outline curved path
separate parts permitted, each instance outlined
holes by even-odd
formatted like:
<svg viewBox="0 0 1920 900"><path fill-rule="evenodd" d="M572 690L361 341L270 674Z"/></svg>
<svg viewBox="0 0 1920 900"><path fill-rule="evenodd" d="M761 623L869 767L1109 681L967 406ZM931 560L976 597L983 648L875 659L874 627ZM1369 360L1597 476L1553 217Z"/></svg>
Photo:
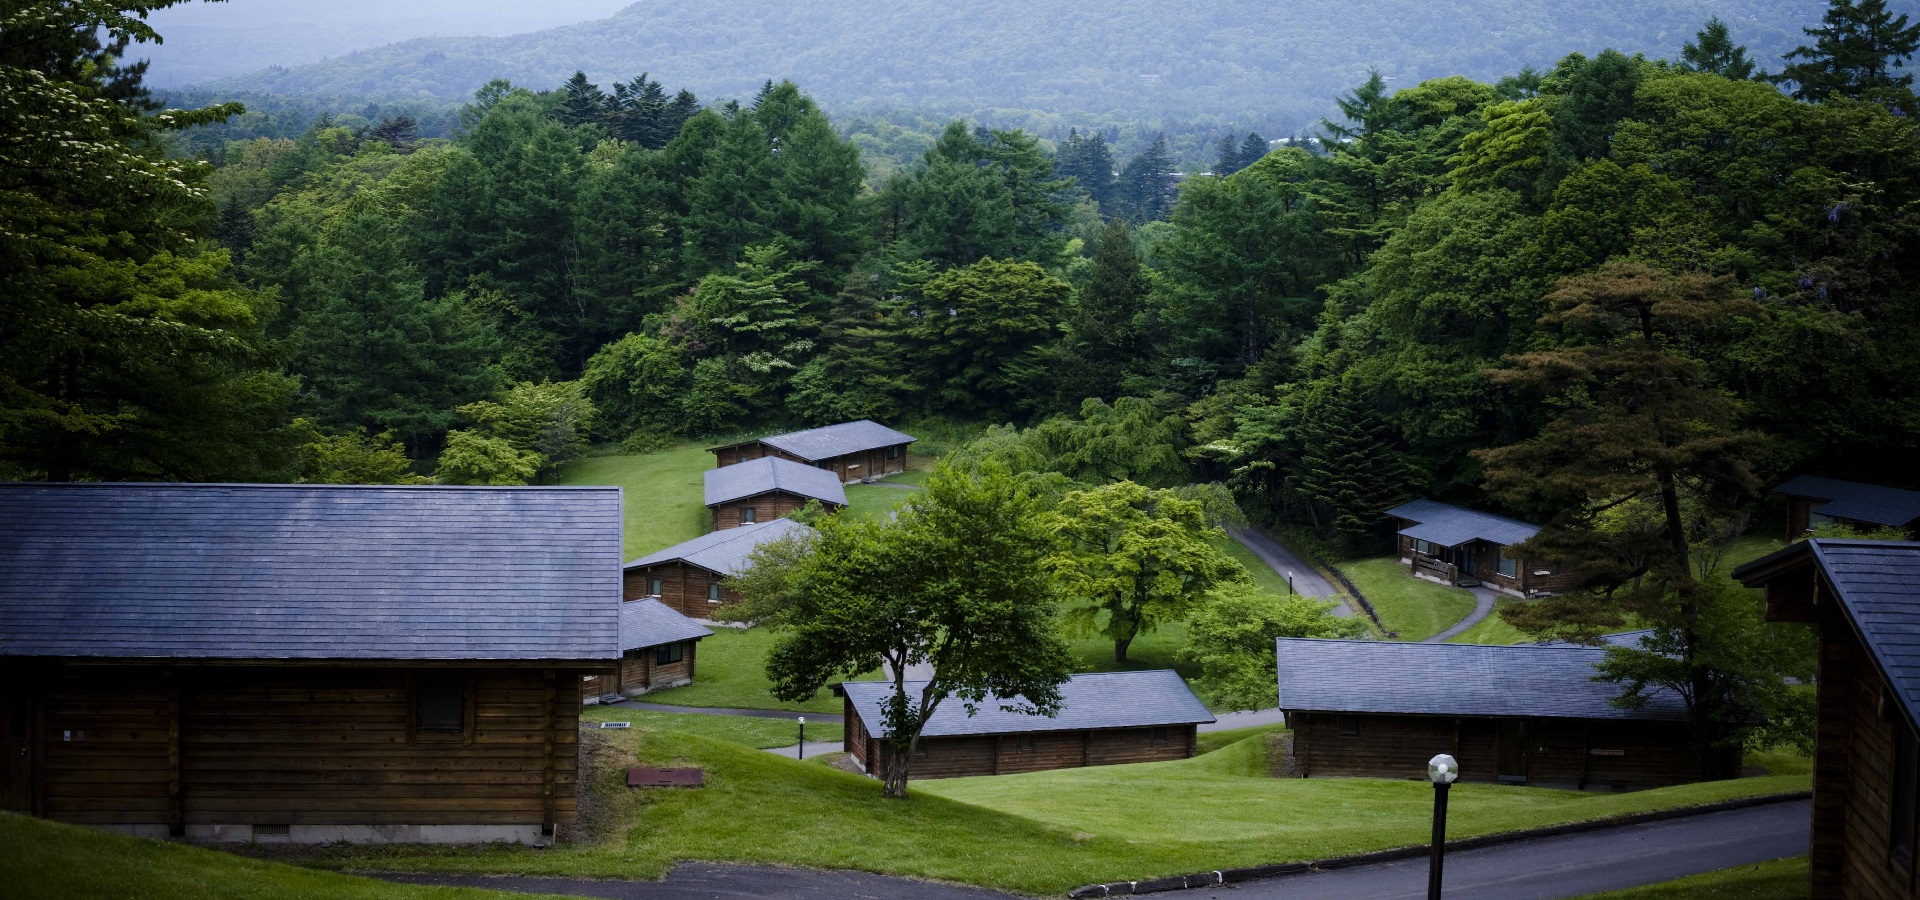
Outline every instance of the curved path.
<svg viewBox="0 0 1920 900"><path fill-rule="evenodd" d="M1283 579L1290 578L1294 590L1302 596L1325 599L1331 598L1339 601L1333 610L1336 615L1344 617L1352 616L1354 612L1339 592L1306 560L1261 530L1246 527L1246 529L1229 529L1230 536L1250 551Z"/></svg>
<svg viewBox="0 0 1920 900"><path fill-rule="evenodd" d="M1427 639L1423 642L1445 642L1466 631L1484 620L1494 612L1500 595L1496 592L1483 586L1466 589L1473 593L1476 599L1475 609L1466 617L1454 625Z"/></svg>

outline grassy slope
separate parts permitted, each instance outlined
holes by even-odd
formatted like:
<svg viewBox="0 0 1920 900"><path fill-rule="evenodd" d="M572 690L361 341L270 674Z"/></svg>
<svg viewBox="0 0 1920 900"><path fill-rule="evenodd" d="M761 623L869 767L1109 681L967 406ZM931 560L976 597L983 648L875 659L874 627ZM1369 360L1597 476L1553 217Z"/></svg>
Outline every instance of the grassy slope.
<svg viewBox="0 0 1920 900"><path fill-rule="evenodd" d="M1801 856L1751 865L1713 871L1669 882L1621 891L1590 895L1581 900L1715 900L1795 900L1809 896L1809 859Z"/></svg>
<svg viewBox="0 0 1920 900"><path fill-rule="evenodd" d="M1427 833L1431 789L1422 781L1264 778L1264 740L1258 736L1207 755L1176 762L914 783L910 802L885 801L875 780L696 736L639 730L608 733L618 752L592 776L592 787L612 819L599 841L550 849L492 848L453 853L418 848L351 848L330 851L320 862L345 867L617 877L656 877L680 858L845 868L960 881L1032 893L1056 893L1084 883L1323 856L1422 843ZM1807 787L1808 777L1797 774L1612 795L1491 785L1461 785L1452 793L1454 833L1463 836ZM618 784L618 769L636 758L649 764L695 764L705 767L709 785L700 791L631 791Z"/></svg>
<svg viewBox="0 0 1920 900"><path fill-rule="evenodd" d="M1531 638L1523 632L1506 623L1498 612L1513 602L1520 602L1513 599L1502 597L1497 603L1496 612L1450 640L1451 643L1495 645L1510 645L1528 642Z"/></svg>
<svg viewBox="0 0 1920 900"><path fill-rule="evenodd" d="M811 700L796 704L778 700L772 696L764 668L766 655L779 635L763 629L744 630L715 628L715 634L700 641L697 658L697 677L692 685L648 693L644 699L649 702L688 706L786 710L837 714L843 711L842 701L823 690Z"/></svg>
<svg viewBox="0 0 1920 900"><path fill-rule="evenodd" d="M506 900L533 896L485 890L400 885L252 859L195 847L129 837L0 812L0 876L0 894L14 900L80 900L130 898L145 900L376 900Z"/></svg>
<svg viewBox="0 0 1920 900"><path fill-rule="evenodd" d="M1474 608L1475 600L1470 591L1451 588L1413 577L1394 558L1382 557L1341 563L1339 567L1355 584L1374 607L1386 629L1398 633L1398 640L1419 641L1436 634L1466 617Z"/></svg>
<svg viewBox="0 0 1920 900"><path fill-rule="evenodd" d="M682 713L665 713L621 707L588 706L582 712L582 719L590 722L629 721L636 727L679 731L742 744L759 749L792 746L797 739L798 723L792 719L786 719ZM844 731L836 716L825 721L816 715L808 723L806 733L807 741L841 741Z"/></svg>
<svg viewBox="0 0 1920 900"><path fill-rule="evenodd" d="M704 505L704 471L713 467L713 456L699 444L682 444L661 452L637 456L602 456L586 458L566 468L559 479L562 485L616 485L623 488L625 558L630 560L701 535L707 532L708 513Z"/></svg>

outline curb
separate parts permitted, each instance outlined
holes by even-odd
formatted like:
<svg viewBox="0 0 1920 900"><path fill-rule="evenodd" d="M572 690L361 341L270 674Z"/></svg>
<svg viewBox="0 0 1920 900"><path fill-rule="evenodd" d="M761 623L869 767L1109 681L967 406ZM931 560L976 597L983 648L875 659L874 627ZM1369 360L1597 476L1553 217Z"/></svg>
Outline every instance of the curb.
<svg viewBox="0 0 1920 900"><path fill-rule="evenodd" d="M1430 848L1424 844L1298 863L1271 864L1144 880L1085 885L1068 893L1071 900L1165 892L1300 874L1312 871L1325 871L1426 856ZM1810 799L1812 791L1799 791L1638 813L1625 814L1608 818L1450 840L1445 845L1449 852L1552 837Z"/></svg>

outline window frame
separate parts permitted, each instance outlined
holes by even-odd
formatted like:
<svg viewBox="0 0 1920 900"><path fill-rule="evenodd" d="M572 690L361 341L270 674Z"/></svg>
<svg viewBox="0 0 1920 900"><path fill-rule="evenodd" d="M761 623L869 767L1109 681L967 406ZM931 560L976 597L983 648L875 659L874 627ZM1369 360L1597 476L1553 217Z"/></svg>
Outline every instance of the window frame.
<svg viewBox="0 0 1920 900"><path fill-rule="evenodd" d="M720 582L716 580L709 580L707 590L707 603L716 605L723 603L724 599L723 594L723 588Z"/></svg>
<svg viewBox="0 0 1920 900"><path fill-rule="evenodd" d="M1171 740L1170 726L1156 726L1148 729L1148 737L1149 743L1157 745L1164 744L1169 744Z"/></svg>
<svg viewBox="0 0 1920 900"><path fill-rule="evenodd" d="M676 664L683 661L685 657L685 642L674 642L669 644L663 644L655 647L654 662L655 666Z"/></svg>
<svg viewBox="0 0 1920 900"><path fill-rule="evenodd" d="M431 670L411 674L408 700L410 737L414 739L445 740L455 736L469 737L473 721L473 701L472 680L466 673ZM429 723L428 704L430 700L440 701L441 708L435 711L441 714L447 713L446 700L457 701L457 719L450 723L443 717ZM439 695L430 697L430 692Z"/></svg>
<svg viewBox="0 0 1920 900"><path fill-rule="evenodd" d="M738 517L740 525L754 524L758 524L758 511L757 507L740 507L738 511Z"/></svg>
<svg viewBox="0 0 1920 900"><path fill-rule="evenodd" d="M1496 572L1503 577L1513 579L1518 579L1522 560L1506 555L1503 551L1498 554L1498 558Z"/></svg>
<svg viewBox="0 0 1920 900"><path fill-rule="evenodd" d="M1033 752L1035 749L1035 736L1030 733L1016 734L1015 748L1016 752Z"/></svg>
<svg viewBox="0 0 1920 900"><path fill-rule="evenodd" d="M1360 716L1353 714L1337 714L1336 723L1340 737L1359 737L1361 732Z"/></svg>
<svg viewBox="0 0 1920 900"><path fill-rule="evenodd" d="M657 598L663 596L664 578L657 576L650 576L648 582L650 591L647 596L653 597Z"/></svg>
<svg viewBox="0 0 1920 900"><path fill-rule="evenodd" d="M1423 539L1411 538L1411 548L1413 553L1430 557L1434 555L1432 543Z"/></svg>

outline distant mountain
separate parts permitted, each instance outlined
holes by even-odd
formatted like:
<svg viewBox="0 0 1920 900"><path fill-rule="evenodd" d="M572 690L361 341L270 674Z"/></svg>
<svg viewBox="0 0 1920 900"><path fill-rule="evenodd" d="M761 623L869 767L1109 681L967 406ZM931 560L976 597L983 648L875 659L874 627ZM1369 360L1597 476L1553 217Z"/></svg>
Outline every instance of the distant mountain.
<svg viewBox="0 0 1920 900"><path fill-rule="evenodd" d="M1778 55L1802 42L1801 27L1817 21L1825 0L1083 0L643 0L606 19L508 37L418 39L292 68L275 68L202 86L221 91L398 97L464 97L493 77L540 89L556 85L578 68L601 83L646 72L670 85L691 87L704 99L749 96L765 79L792 79L836 112L898 107L961 115L1012 109L1148 118L1223 117L1304 127L1324 113L1331 98L1362 81L1371 66L1403 85L1450 73L1491 80L1527 65L1546 68L1567 53L1612 48L1670 58L1715 14L1765 67L1779 67ZM1914 7L1920 0L1895 0L1893 7Z"/></svg>

